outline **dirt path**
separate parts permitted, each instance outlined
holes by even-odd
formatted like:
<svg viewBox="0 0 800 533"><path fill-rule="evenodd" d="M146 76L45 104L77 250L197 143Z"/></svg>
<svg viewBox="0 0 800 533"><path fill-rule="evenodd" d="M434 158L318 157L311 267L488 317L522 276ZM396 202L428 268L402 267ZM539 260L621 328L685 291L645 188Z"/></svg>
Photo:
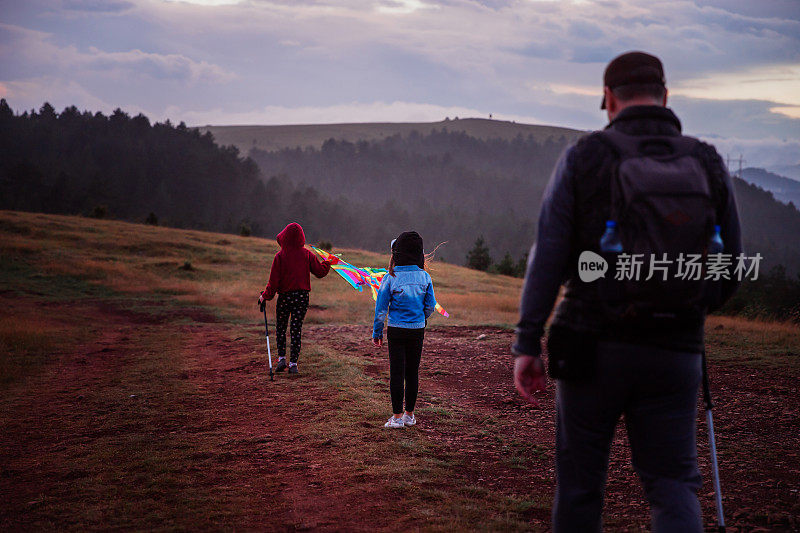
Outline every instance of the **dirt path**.
<svg viewBox="0 0 800 533"><path fill-rule="evenodd" d="M94 339L71 352L56 354L53 361L41 372L12 387L2 398L0 449L0 529L75 527L92 529L109 527L203 529L226 527L278 530L338 529L349 522L353 529L366 529L375 505L341 498L341 471L319 461L326 457L308 446L309 438L297 429L311 426L334 397L309 376L268 381L260 342L252 342L264 333L253 327L234 338L228 325L219 325L213 316L190 312L192 323L184 324L188 313L155 315L131 312L99 302L62 309L80 322L98 324ZM380 486L372 494L380 496Z"/></svg>
<svg viewBox="0 0 800 533"><path fill-rule="evenodd" d="M431 440L440 442L464 455L464 477L498 491L516 494L542 495L549 504L554 490L554 407L552 386L541 398L541 409L535 409L520 399L513 388L509 350L513 334L505 329L479 327L438 327L427 331L422 366L420 408L449 404L457 413L479 424L456 432L445 432L421 418L417 431L427 432ZM764 527L776 530L797 530L800 526L800 402L798 377L772 370L756 370L738 365L712 363L715 401L715 425L727 519L733 530L749 531ZM648 529L648 506L631 465L625 433L620 424L612 447L604 521L611 528ZM363 339L369 339L369 328L357 327L313 328L311 336L319 342L335 343L340 349L355 352L372 362L368 369L375 376L388 376L388 359L385 353L376 354ZM703 411L698 414L700 465L704 480L701 498L706 526L712 526L715 514L705 419ZM527 513L533 527L547 528L550 508Z"/></svg>
<svg viewBox="0 0 800 533"><path fill-rule="evenodd" d="M382 413L342 418L344 400L349 385L330 381L312 345L367 362L365 369L377 394L386 394L386 415L389 411L386 352L376 353L368 343L368 327L307 325L301 375L267 382L259 327L226 324L200 311L131 312L100 301L60 308L67 324L85 324L90 340L52 357L50 363L2 392L0 412L0 529L207 529L363 531L425 527L418 515L405 522L392 516L399 500L420 491L446 498L465 487L483 488L496 498L507 498L532 529L546 529L553 489L553 392L544 393L542 410L520 402L511 386L510 364L507 355L511 333L495 328L439 327L427 332L423 363L419 425L404 436L382 430ZM753 373L740 366L719 368L717 422L728 518L743 531L766 526L788 529L798 526L798 459L799 440L797 378L779 373ZM608 490L607 523L616 529L639 529L647 527L646 507L629 463L623 434L615 440ZM447 473L401 492L396 465L384 469L377 458L358 452L395 447L432 462L447 457ZM701 498L708 523L713 515L703 432L702 465L706 481Z"/></svg>

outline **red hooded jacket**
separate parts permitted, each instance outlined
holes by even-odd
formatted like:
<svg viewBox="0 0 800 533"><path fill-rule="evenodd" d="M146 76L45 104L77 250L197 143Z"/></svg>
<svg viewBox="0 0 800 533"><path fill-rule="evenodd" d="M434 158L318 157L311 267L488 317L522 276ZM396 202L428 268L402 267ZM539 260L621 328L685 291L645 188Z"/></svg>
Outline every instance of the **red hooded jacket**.
<svg viewBox="0 0 800 533"><path fill-rule="evenodd" d="M330 263L326 261L319 261L312 252L304 248L305 238L302 227L294 222L287 225L277 236L277 241L281 249L275 256L272 263L269 280L264 293L266 299L271 300L275 294L296 290L310 290L310 277L309 273L313 273L318 279L327 275L330 270Z"/></svg>

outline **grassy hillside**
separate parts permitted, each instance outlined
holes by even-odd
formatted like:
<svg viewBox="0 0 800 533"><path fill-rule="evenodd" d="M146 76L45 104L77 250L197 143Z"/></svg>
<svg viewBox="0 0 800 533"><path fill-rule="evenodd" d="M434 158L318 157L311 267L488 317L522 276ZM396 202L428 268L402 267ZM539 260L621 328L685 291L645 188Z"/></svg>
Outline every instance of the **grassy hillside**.
<svg viewBox="0 0 800 533"><path fill-rule="evenodd" d="M576 139L585 132L561 127L524 124L505 121L471 118L426 123L362 123L340 124L255 126L202 126L198 128L201 133L210 131L219 145L235 145L244 155L254 148L269 151L290 148L312 146L319 149L325 141L331 138L353 142L361 140L376 141L398 134L405 136L414 131L425 134L434 129L440 130L444 128L452 132L464 132L473 137L485 140L496 138L510 140L521 134L524 138L531 134L539 143L549 137L558 138L562 136L569 140Z"/></svg>
<svg viewBox="0 0 800 533"><path fill-rule="evenodd" d="M91 297L97 293L110 294L143 305L152 300L164 305L202 308L238 320L252 320L257 313L255 302L269 275L269 266L278 247L274 240L75 217L0 211L0 251L2 255L2 274L0 290L13 293L32 283L45 295L58 298ZM431 270L438 301L452 314L448 320L436 314L432 324L488 324L509 326L515 322L521 280L504 276L497 276L434 261ZM323 279L312 279L311 307L307 320L313 323L371 323L374 306L370 293L355 291L335 273ZM333 249L356 266L386 267L390 256L349 249Z"/></svg>

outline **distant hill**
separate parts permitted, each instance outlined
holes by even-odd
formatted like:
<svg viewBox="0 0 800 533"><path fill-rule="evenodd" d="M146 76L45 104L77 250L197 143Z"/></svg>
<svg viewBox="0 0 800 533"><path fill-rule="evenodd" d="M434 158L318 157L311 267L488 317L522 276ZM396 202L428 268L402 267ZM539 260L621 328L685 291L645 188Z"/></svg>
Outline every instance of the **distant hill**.
<svg viewBox="0 0 800 533"><path fill-rule="evenodd" d="M777 265L783 265L793 278L800 272L800 241L797 237L800 233L800 212L794 207L776 201L771 193L755 185L750 184L739 178L734 179L735 192L740 214L744 247L749 256L759 251L764 258L762 266L766 270Z"/></svg>
<svg viewBox="0 0 800 533"><path fill-rule="evenodd" d="M532 136L537 141L563 137L569 141L576 139L586 132L567 128L542 125L532 125L506 121L472 118L423 123L357 123L301 125L254 126L250 125L214 126L208 125L197 128L201 133L210 132L219 145L234 145L244 154L248 154L252 148L267 151L274 151L286 148L307 147L321 148L323 142L331 138L350 142L365 141L378 141L394 135L406 136L413 131L426 135L433 130L446 130L450 132L463 132L472 137L483 140L496 138L510 140L520 135L524 137Z"/></svg>
<svg viewBox="0 0 800 533"><path fill-rule="evenodd" d="M781 176L784 176L794 180L800 181L800 164L793 165L788 165L778 166L766 169Z"/></svg>
<svg viewBox="0 0 800 533"><path fill-rule="evenodd" d="M742 170L742 179L763 189L772 193L776 199L784 203L792 202L795 206L800 207L800 182L760 168L746 168Z"/></svg>

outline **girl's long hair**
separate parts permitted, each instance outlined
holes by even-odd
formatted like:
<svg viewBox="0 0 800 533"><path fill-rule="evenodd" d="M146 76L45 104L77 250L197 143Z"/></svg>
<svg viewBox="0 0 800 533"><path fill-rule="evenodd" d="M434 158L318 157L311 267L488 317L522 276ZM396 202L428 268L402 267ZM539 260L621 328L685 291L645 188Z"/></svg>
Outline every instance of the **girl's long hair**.
<svg viewBox="0 0 800 533"><path fill-rule="evenodd" d="M434 260L436 251L442 246L449 241L445 241L438 244L432 251L427 254L424 254L423 270L430 271L430 265ZM388 269L388 274L394 277L394 273L395 261L394 254L392 253Z"/></svg>

